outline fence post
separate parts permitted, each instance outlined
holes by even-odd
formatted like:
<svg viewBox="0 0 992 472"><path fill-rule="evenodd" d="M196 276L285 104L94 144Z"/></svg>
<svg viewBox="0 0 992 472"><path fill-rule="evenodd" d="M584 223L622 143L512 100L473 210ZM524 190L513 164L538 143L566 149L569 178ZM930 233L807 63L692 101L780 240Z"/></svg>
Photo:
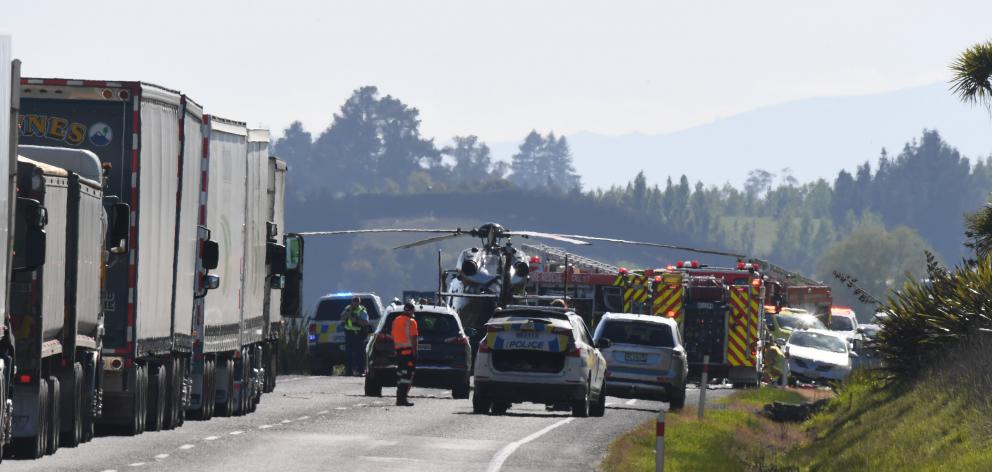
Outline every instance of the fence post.
<svg viewBox="0 0 992 472"><path fill-rule="evenodd" d="M701 421L704 417L705 401L706 394L708 387L708 378L709 354L703 356L703 368L701 376L698 411L698 417Z"/></svg>
<svg viewBox="0 0 992 472"><path fill-rule="evenodd" d="M665 425L665 409L660 409L656 422L656 441L655 472L664 472L664 447Z"/></svg>
<svg viewBox="0 0 992 472"><path fill-rule="evenodd" d="M782 363L780 373L781 374L780 381L780 386L784 388L788 386L788 381L789 371L788 373L789 366L788 359L784 355L780 357Z"/></svg>

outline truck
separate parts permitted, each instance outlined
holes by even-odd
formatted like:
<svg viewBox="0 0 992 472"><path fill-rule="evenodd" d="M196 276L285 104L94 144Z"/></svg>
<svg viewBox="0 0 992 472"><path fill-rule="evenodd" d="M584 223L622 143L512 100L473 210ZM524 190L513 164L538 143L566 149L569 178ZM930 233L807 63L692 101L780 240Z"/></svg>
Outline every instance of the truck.
<svg viewBox="0 0 992 472"><path fill-rule="evenodd" d="M108 230L108 257L102 299L105 329L102 348L103 408L98 424L123 426L128 434L177 426L190 393L189 368L192 349L191 320L194 279L193 262L197 248L189 227L195 232L198 207L186 192L194 191L200 173L194 145L187 141L185 119L189 103L179 92L144 82L22 78L20 92L20 141L27 144L89 150L98 156L105 170L103 184L105 208L129 208L126 237L119 238ZM120 219L111 223L112 230L120 230Z"/></svg>
<svg viewBox="0 0 992 472"><path fill-rule="evenodd" d="M17 132L16 126L19 102L18 96L19 70L19 61L13 60L11 46L11 36L0 35L0 168L6 171L5 177L0 178L0 246L0 269L4 282L0 304L0 377L0 460L2 460L4 447L9 444L12 437L13 400L11 396L14 378L14 354L15 346L9 308L9 290L12 271L10 270L15 223L16 181L16 154Z"/></svg>
<svg viewBox="0 0 992 472"><path fill-rule="evenodd" d="M270 393L275 389L278 366L279 348L279 340L283 333L284 325L282 318L282 292L286 283L286 239L290 240L293 247L300 247L299 236L289 235L285 232L285 196L287 164L275 156L268 156L266 192L266 227L265 280L267 287L263 294L263 332L262 355L259 362L262 367L262 393Z"/></svg>

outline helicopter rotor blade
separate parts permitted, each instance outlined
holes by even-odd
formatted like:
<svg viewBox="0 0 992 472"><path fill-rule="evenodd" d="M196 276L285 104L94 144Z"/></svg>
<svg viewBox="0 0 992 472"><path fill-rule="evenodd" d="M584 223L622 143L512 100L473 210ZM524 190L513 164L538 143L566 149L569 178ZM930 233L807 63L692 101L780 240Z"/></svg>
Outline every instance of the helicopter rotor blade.
<svg viewBox="0 0 992 472"><path fill-rule="evenodd" d="M405 249L428 244L440 241L454 238L467 235L467 233L457 233L453 234L450 234L432 237L397 246L393 248L394 250Z"/></svg>
<svg viewBox="0 0 992 472"><path fill-rule="evenodd" d="M612 238L599 237L580 235L563 235L564 237L582 239L593 241L600 241L621 244L638 245L642 246L663 248L691 252L730 257L741 259L748 258L745 255L729 252L697 248L659 243L636 241Z"/></svg>
<svg viewBox="0 0 992 472"><path fill-rule="evenodd" d="M323 231L313 231L296 233L305 236L328 236L354 234L396 233L438 233L443 234L447 233L457 235L465 234L469 232L461 229L424 229L402 228L384 229L357 229L345 230Z"/></svg>
<svg viewBox="0 0 992 472"><path fill-rule="evenodd" d="M540 232L530 231L508 231L503 234L510 236L520 236L526 238L531 238L529 237L548 239L579 245L590 245L590 242L576 239L571 236Z"/></svg>

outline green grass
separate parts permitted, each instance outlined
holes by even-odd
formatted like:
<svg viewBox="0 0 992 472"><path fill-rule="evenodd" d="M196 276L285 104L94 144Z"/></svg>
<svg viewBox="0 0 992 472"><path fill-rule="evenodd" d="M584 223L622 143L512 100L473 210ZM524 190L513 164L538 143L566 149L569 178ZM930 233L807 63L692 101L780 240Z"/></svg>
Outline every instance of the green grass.
<svg viewBox="0 0 992 472"><path fill-rule="evenodd" d="M867 377L852 380L827 409L809 421L805 426L814 439L807 445L789 453L789 461L812 470L837 471L856 470L943 470L966 471L992 470L992 446L989 417L964 396L951 393L945 382L934 379L901 389L894 387L885 388Z"/></svg>
<svg viewBox="0 0 992 472"><path fill-rule="evenodd" d="M761 407L767 404L775 402L796 403L801 403L806 400L804 396L793 390L789 390L772 387L764 387L766 388L744 390L730 398L740 402L750 404L756 407Z"/></svg>

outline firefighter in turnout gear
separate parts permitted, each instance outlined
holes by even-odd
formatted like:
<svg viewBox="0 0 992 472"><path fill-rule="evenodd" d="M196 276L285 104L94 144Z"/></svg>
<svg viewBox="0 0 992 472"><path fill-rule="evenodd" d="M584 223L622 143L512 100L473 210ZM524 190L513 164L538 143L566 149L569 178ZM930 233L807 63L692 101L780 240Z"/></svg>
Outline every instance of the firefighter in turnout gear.
<svg viewBox="0 0 992 472"><path fill-rule="evenodd" d="M397 376L397 385L396 406L414 406L406 399L411 388L414 376L419 334L418 328L414 313L415 309L413 302L407 302L404 306L404 311L397 316L392 323L391 332L396 352Z"/></svg>
<svg viewBox="0 0 992 472"><path fill-rule="evenodd" d="M365 369L365 349L366 331L369 326L369 316L359 297L353 297L350 304L345 308L340 317L344 322L344 326L346 337L346 376L361 376Z"/></svg>

